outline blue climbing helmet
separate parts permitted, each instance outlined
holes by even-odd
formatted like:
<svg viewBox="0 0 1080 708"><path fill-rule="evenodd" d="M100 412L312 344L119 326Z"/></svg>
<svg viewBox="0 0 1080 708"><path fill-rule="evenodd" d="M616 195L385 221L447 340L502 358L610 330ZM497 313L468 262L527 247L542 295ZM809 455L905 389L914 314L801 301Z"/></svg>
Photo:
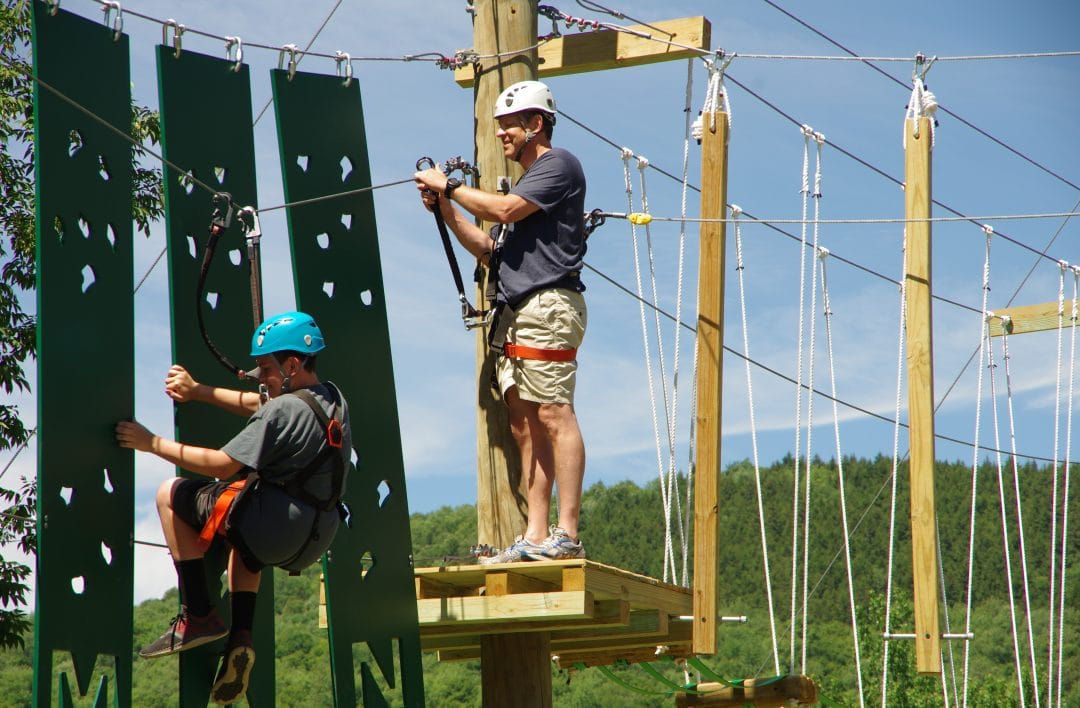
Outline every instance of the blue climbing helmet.
<svg viewBox="0 0 1080 708"><path fill-rule="evenodd" d="M313 355L325 348L325 341L321 330L310 315L297 311L290 311L274 315L263 322L253 333L251 347L251 356L256 357L283 351L294 351L304 354Z"/></svg>

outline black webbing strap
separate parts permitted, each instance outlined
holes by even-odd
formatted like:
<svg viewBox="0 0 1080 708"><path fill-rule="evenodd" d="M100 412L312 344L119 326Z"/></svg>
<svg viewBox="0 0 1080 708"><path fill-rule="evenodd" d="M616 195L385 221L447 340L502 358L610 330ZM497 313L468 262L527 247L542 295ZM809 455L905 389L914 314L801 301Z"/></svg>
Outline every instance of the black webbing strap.
<svg viewBox="0 0 1080 708"><path fill-rule="evenodd" d="M337 400L333 407L333 419L327 414L311 392L305 389L291 392L310 407L326 433L327 437L327 445L296 477L285 485L286 492L318 509L328 511L336 507L342 493L345 468L345 457L349 452L343 449L341 427L343 420L343 407L340 391L332 384L326 381L326 386L334 393ZM333 471L330 497L324 500L316 498L304 488L307 482L329 459L333 460Z"/></svg>

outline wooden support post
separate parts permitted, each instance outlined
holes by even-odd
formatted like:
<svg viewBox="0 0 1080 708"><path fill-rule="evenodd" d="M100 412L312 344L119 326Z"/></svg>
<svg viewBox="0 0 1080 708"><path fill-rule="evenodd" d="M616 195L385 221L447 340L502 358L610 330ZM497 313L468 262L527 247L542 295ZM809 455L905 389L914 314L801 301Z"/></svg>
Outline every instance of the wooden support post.
<svg viewBox="0 0 1080 708"><path fill-rule="evenodd" d="M489 385L496 359L487 348L487 330L479 329L476 338L477 404L477 493L478 541L501 548L512 543L515 535L524 531L527 507L524 499L519 452L511 435L506 407ZM517 705L550 708L551 702L550 634L541 632L484 636L481 640L482 701L485 706ZM481 173L480 189L497 191L499 176L520 177L520 166L506 160L494 132L493 109L499 93L514 82L536 78L537 57L535 49L486 61L480 66L474 106L475 162ZM527 48L535 44L538 6L531 0L477 0L473 3L474 46L480 55L495 55Z"/></svg>
<svg viewBox="0 0 1080 708"><path fill-rule="evenodd" d="M935 458L932 323L931 234L931 204L932 126L928 118L918 118L918 137L911 119L905 120L906 141L905 162L906 254L906 324L909 397L910 471L910 506L913 562L916 668L919 674L940 674L940 652L934 475Z"/></svg>
<svg viewBox="0 0 1080 708"><path fill-rule="evenodd" d="M513 706L523 708L551 708L552 702L550 632L532 632L526 633L489 635L481 637L482 706Z"/></svg>
<svg viewBox="0 0 1080 708"><path fill-rule="evenodd" d="M698 388L696 418L696 453L695 472L693 609L694 613L693 650L695 654L715 654L717 645L718 579L717 551L719 540L718 508L721 438L725 255L726 245L726 223L703 221L700 230L699 283L699 309L697 323ZM701 219L723 219L726 205L728 117L725 112L703 114Z"/></svg>
<svg viewBox="0 0 1080 708"><path fill-rule="evenodd" d="M511 435L506 407L490 383L496 359L487 348L487 329L479 329L476 338L477 408L477 496L478 542L500 548L507 547L525 530L527 508L522 484L519 451ZM493 112L496 99L501 91L517 81L536 79L537 56L534 50L484 61L480 68L475 104L475 162L481 173L480 188L490 192L497 190L499 175L515 180L521 175L521 166L504 158L500 141L496 140ZM502 54L535 45L537 20L536 3L527 0L475 0L474 5L474 46L480 55ZM485 222L481 228L488 229L493 225Z"/></svg>

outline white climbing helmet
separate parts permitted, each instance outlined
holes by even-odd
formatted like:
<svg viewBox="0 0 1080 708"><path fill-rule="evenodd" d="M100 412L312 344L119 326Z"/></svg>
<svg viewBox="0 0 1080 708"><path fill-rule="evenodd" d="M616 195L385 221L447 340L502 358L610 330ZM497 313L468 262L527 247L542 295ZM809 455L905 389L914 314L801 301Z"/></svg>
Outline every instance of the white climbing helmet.
<svg viewBox="0 0 1080 708"><path fill-rule="evenodd" d="M528 80L515 83L504 90L497 98L494 111L494 119L525 111L537 111L547 114L554 123L556 104L551 91L547 85L538 81Z"/></svg>

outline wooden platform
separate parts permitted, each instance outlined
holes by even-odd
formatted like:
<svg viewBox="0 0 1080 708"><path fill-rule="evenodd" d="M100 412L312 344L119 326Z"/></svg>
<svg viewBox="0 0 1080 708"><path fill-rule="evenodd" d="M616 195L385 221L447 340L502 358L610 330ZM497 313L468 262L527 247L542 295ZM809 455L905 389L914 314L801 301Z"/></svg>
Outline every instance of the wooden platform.
<svg viewBox="0 0 1080 708"><path fill-rule="evenodd" d="M490 565L473 565L415 569L415 581L422 650L437 652L441 661L478 659L483 635L535 632L549 632L552 660L561 668L572 668L576 665L610 665L619 660L646 661L662 655L685 656L690 654L692 601L692 590L584 559Z"/></svg>

